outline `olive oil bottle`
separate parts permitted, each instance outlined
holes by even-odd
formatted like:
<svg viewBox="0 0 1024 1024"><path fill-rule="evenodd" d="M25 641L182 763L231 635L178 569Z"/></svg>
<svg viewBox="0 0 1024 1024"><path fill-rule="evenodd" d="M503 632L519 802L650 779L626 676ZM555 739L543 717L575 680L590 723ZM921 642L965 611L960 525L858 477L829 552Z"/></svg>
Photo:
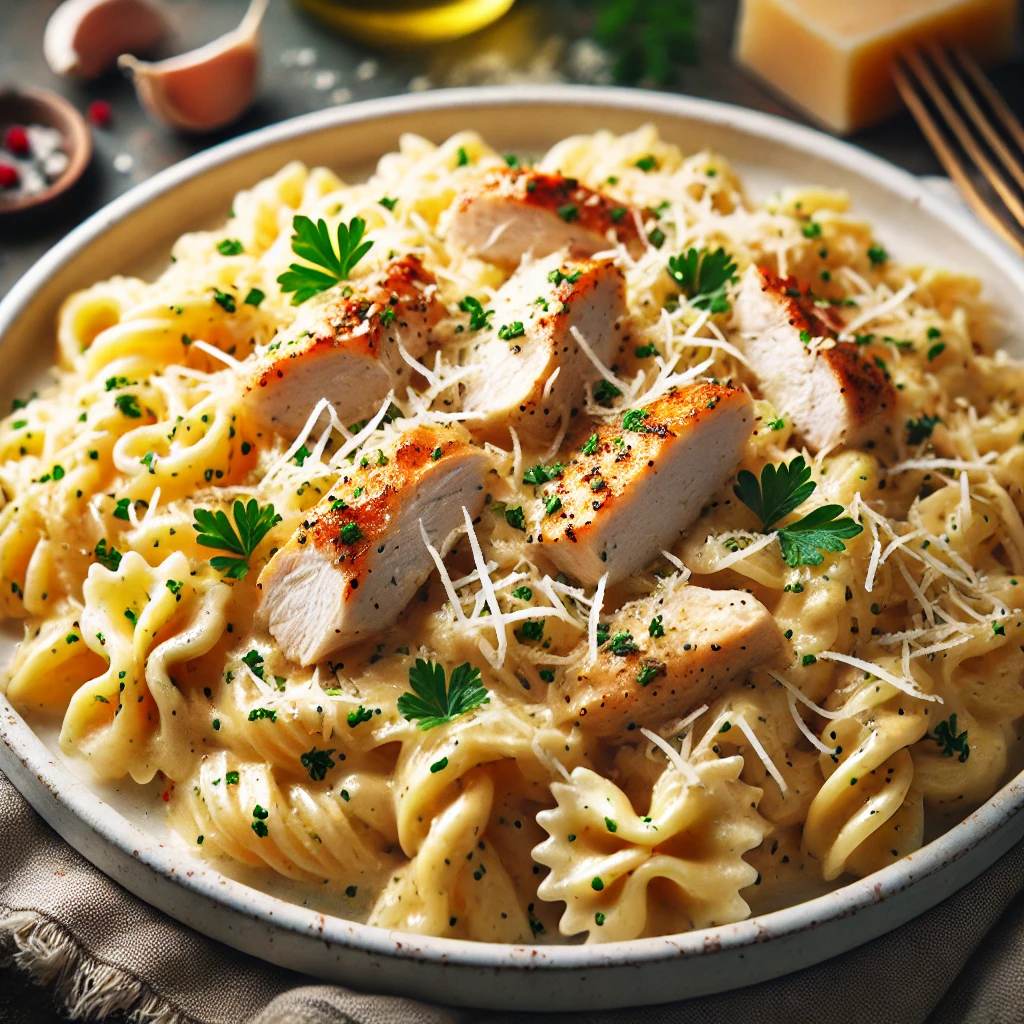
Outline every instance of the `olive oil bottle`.
<svg viewBox="0 0 1024 1024"><path fill-rule="evenodd" d="M503 15L513 4L515 0L295 0L299 5L341 32L371 45L416 45L454 39L479 30Z"/></svg>

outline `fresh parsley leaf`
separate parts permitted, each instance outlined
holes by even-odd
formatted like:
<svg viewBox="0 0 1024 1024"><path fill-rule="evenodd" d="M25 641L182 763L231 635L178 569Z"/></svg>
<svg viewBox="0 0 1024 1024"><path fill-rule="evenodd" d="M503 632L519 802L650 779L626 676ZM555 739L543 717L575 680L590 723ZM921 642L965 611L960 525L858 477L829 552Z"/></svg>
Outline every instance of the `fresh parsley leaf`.
<svg viewBox="0 0 1024 1024"><path fill-rule="evenodd" d="M842 505L830 504L815 509L799 520L779 530L778 537L785 562L791 567L802 565L819 565L823 560L822 551L836 552L845 550L844 540L858 536L864 529L850 517L838 518L845 510Z"/></svg>
<svg viewBox="0 0 1024 1024"><path fill-rule="evenodd" d="M314 295L348 278L352 268L372 249L373 241L363 241L366 225L362 218L355 217L347 224L339 223L336 232L337 250L322 217L316 224L306 216L298 215L293 218L293 233L290 245L294 254L313 266L293 262L287 271L277 278L283 293L293 293L291 305L300 305Z"/></svg>
<svg viewBox="0 0 1024 1024"><path fill-rule="evenodd" d="M769 465L762 469L760 481L747 470L740 471L734 490L735 495L761 519L762 529L766 532L805 501L815 491L816 483L810 479L811 471L802 456L797 456L790 464ZM822 551L841 551L845 549L843 541L859 535L864 528L849 518L836 518L845 511L841 505L826 505L813 510L801 519L779 530L778 537L784 560L792 567L803 564L816 565L823 561Z"/></svg>
<svg viewBox="0 0 1024 1024"><path fill-rule="evenodd" d="M762 468L760 482L749 470L742 470L738 475L734 491L737 497L760 518L765 532L806 500L815 489L816 484L810 480L811 470L802 456L797 456L790 464L766 465Z"/></svg>
<svg viewBox="0 0 1024 1024"><path fill-rule="evenodd" d="M409 669L409 682L413 692L400 695L397 702L398 711L409 721L418 721L418 726L422 731L445 724L464 714L490 702L488 692L480 680L480 670L467 662L453 668L446 691L445 671L443 665L417 658L415 665Z"/></svg>
<svg viewBox="0 0 1024 1024"><path fill-rule="evenodd" d="M250 499L247 505L236 499L233 506L234 527L222 510L214 512L203 508L195 508L193 528L199 535L196 540L200 545L230 551L234 557L218 556L210 559L211 566L230 578L243 580L249 571L248 560L268 532L281 520L281 516L275 513L274 505L259 506L255 499Z"/></svg>
<svg viewBox="0 0 1024 1024"><path fill-rule="evenodd" d="M696 308L708 309L711 313L725 313L731 308L726 295L726 286L736 279L737 265L722 247L712 252L705 248L697 249L692 247L685 252L668 259L668 273Z"/></svg>

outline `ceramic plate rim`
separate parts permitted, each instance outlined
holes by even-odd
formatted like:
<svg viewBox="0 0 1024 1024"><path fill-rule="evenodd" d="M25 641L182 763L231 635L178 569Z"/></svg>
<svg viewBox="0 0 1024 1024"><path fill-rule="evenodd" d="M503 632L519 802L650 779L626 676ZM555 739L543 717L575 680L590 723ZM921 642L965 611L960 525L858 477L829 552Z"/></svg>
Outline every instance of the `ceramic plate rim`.
<svg viewBox="0 0 1024 1024"><path fill-rule="evenodd" d="M0 709L6 726L3 738L11 753L80 821L111 846L205 898L270 926L315 936L326 943L394 957L470 967L573 970L618 965L634 965L734 949L794 934L877 903L957 861L1002 828L1024 805L1024 773L1011 780L970 816L913 854L877 872L812 900L733 924L679 934L593 945L517 945L479 942L398 932L325 915L271 896L208 869L183 876L174 869L174 849L139 829L58 761L2 695ZM17 282L0 303L0 341L53 271L114 225L183 182L261 148L328 128L424 111L510 105L577 105L631 111L641 115L682 118L732 128L748 136L801 149L850 169L921 208L927 216L939 220L987 256L1005 262L1009 250L967 214L934 197L918 178L855 146L780 117L699 98L608 87L547 85L438 90L423 94L381 98L305 114L216 145L162 171L126 192L83 222L45 254ZM1024 264L1012 259L1005 272L1024 297Z"/></svg>

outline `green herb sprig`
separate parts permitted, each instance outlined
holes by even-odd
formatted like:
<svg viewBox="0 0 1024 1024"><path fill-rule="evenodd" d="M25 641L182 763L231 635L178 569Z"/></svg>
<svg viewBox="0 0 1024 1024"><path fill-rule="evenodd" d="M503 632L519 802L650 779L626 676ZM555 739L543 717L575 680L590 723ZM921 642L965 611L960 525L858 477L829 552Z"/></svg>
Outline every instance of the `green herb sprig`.
<svg viewBox="0 0 1024 1024"><path fill-rule="evenodd" d="M230 578L241 580L245 578L249 570L248 560L268 532L282 519L276 512L273 505L259 506L255 499L250 499L247 505L236 499L233 506L234 527L223 510L214 512L203 508L195 508L193 528L198 534L197 541L200 545L230 551L232 556L215 556L209 561L212 567Z"/></svg>
<svg viewBox="0 0 1024 1024"><path fill-rule="evenodd" d="M373 241L363 241L366 225L362 218L355 217L347 224L339 223L336 233L337 245L336 251L325 221L321 218L315 223L306 216L298 215L293 218L292 252L314 266L292 262L288 270L277 278L283 292L292 294L291 305L300 305L313 296L346 279L355 265L372 249Z"/></svg>
<svg viewBox="0 0 1024 1024"><path fill-rule="evenodd" d="M788 464L767 465L762 469L760 480L747 470L741 470L733 490L737 497L760 518L763 531L768 533L775 524L792 512L814 492L817 484L810 479L811 470L801 455ZM791 567L821 564L824 551L838 552L846 549L843 541L861 534L864 528L849 517L838 518L845 510L842 505L828 504L815 509L800 519L778 530L778 537L784 561Z"/></svg>
<svg viewBox="0 0 1024 1024"><path fill-rule="evenodd" d="M690 248L685 252L669 258L667 268L670 277L675 281L694 307L708 310L714 314L727 312L731 306L726 294L726 286L736 279L737 265L722 247L712 251L705 248Z"/></svg>
<svg viewBox="0 0 1024 1024"><path fill-rule="evenodd" d="M491 701L488 692L480 680L480 670L467 662L452 669L447 687L444 666L418 658L409 671L409 682L413 692L400 695L397 701L397 710L409 721L417 721L420 730L427 730L446 723Z"/></svg>

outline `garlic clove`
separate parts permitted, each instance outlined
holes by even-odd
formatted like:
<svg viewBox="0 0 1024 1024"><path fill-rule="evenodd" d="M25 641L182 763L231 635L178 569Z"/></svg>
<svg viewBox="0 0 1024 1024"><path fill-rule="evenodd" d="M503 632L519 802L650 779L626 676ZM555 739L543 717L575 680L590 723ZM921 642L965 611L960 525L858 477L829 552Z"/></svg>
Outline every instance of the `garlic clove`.
<svg viewBox="0 0 1024 1024"><path fill-rule="evenodd" d="M148 51L153 49L168 32L169 20L164 8L155 0L65 0L52 14L46 25L43 42L44 57L51 70L58 75L91 79L114 67L118 56L127 50Z"/></svg>
<svg viewBox="0 0 1024 1024"><path fill-rule="evenodd" d="M189 132L206 132L222 127L237 119L249 106L254 96L260 61L260 25L269 0L253 0L237 29L195 50L157 62L140 61L130 54L122 54L118 61L119 66L130 71L140 102L153 119L170 127Z"/></svg>

